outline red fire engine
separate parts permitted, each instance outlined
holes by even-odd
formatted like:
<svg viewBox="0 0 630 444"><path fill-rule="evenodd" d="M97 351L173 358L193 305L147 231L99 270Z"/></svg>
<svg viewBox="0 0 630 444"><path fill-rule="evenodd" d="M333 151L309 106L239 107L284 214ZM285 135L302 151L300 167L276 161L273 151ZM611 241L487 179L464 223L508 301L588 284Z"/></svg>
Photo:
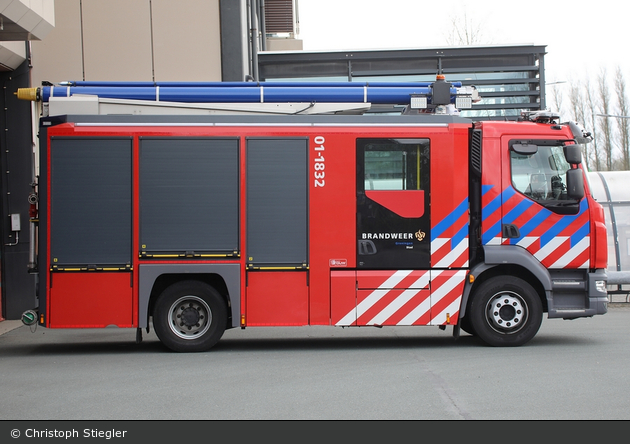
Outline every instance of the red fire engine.
<svg viewBox="0 0 630 444"><path fill-rule="evenodd" d="M24 317L49 328L98 328L112 325L137 329L138 341L151 324L164 346L176 351L205 351L215 345L226 329L260 326L452 326L456 338L462 329L493 346L519 346L534 338L544 317L571 319L607 313L607 240L602 207L592 199L580 161L580 147L591 137L574 123L560 123L558 116L545 112L524 114L520 121L472 121L453 113L454 103L469 105L476 91L440 80L432 84L387 86L375 93L373 85L340 86L345 93L332 93L335 86L283 85L64 85L19 92L45 105L40 122L38 213L31 221L38 227L37 273L39 307ZM412 100L406 114L394 116L359 114L372 103L399 100L382 94L398 94ZM343 95L360 96L359 103ZM214 99L203 96L211 88Z"/></svg>

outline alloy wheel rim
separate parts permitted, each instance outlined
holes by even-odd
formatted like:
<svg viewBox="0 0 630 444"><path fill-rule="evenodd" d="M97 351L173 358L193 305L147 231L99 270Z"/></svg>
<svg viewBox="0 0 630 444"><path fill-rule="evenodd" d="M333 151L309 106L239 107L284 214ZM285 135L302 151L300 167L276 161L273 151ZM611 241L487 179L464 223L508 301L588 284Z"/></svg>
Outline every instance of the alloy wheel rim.
<svg viewBox="0 0 630 444"><path fill-rule="evenodd" d="M212 322L212 313L207 303L202 299L197 296L191 295L187 295L180 298L172 304L169 313L169 326L172 332L177 336L186 340L190 340L198 338L208 331Z"/></svg>
<svg viewBox="0 0 630 444"><path fill-rule="evenodd" d="M486 318L491 328L500 333L507 334L512 334L518 332L525 326L528 316L527 305L521 296L516 293L507 291L503 291L498 293L491 297L486 306Z"/></svg>

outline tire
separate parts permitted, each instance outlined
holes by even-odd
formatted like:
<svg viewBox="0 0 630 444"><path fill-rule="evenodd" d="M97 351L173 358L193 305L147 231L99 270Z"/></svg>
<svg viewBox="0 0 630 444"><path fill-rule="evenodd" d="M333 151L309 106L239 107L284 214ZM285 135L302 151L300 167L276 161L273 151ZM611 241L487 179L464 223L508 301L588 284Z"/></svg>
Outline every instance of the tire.
<svg viewBox="0 0 630 444"><path fill-rule="evenodd" d="M227 307L224 299L212 286L199 281L181 281L166 288L157 299L153 313L153 321L155 332L162 343L168 348L177 352L198 352L210 350L221 338L226 328L227 320Z"/></svg>
<svg viewBox="0 0 630 444"><path fill-rule="evenodd" d="M498 276L483 282L475 292L466 316L470 316L470 323L475 334L490 346L520 346L531 340L537 333L542 322L543 309L541 299L533 287L522 279L510 276Z"/></svg>

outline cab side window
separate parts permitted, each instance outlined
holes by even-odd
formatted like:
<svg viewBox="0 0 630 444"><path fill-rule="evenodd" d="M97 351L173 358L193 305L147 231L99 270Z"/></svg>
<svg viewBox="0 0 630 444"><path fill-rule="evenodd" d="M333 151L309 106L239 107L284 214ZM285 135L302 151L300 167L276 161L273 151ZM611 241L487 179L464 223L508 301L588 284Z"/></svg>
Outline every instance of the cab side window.
<svg viewBox="0 0 630 444"><path fill-rule="evenodd" d="M533 154L521 154L514 151L510 151L512 183L515 189L533 200L542 204L549 202L568 199L567 194L566 172L571 168L564 155L563 146L539 146L537 152Z"/></svg>

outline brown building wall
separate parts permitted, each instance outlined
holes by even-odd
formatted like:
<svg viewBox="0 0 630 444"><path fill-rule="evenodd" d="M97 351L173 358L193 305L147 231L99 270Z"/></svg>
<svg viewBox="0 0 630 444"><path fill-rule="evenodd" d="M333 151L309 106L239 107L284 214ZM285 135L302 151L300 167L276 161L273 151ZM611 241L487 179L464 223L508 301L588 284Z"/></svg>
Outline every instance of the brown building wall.
<svg viewBox="0 0 630 444"><path fill-rule="evenodd" d="M55 0L55 27L43 41L32 41L32 63L31 84L36 87L43 81L57 82L69 80L140 81L221 81L221 41L219 11L219 0L108 0Z"/></svg>

